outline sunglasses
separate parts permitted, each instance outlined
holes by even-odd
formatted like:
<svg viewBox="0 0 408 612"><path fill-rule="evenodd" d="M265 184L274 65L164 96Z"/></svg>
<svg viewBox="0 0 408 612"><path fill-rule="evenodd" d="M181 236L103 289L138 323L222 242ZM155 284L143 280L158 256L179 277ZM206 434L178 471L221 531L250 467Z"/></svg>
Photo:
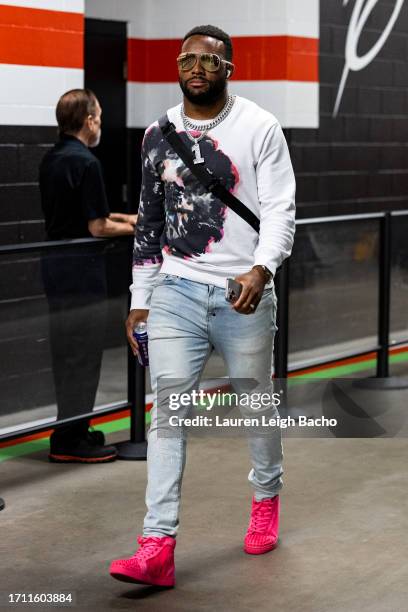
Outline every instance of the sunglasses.
<svg viewBox="0 0 408 612"><path fill-rule="evenodd" d="M217 72L223 63L232 68L234 64L221 58L217 54L211 53L190 53L186 52L179 55L177 59L177 64L182 71L187 71L192 69L196 64L198 60L199 60L202 67L209 72Z"/></svg>

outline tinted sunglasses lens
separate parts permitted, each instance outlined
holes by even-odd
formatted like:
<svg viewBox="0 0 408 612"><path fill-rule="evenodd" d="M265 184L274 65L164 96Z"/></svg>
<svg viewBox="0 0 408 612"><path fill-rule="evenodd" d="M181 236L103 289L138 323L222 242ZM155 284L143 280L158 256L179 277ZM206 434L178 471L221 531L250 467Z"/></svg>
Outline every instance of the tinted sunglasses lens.
<svg viewBox="0 0 408 612"><path fill-rule="evenodd" d="M190 70L194 65L196 61L196 57L195 54L187 54L177 59L180 67L182 71Z"/></svg>
<svg viewBox="0 0 408 612"><path fill-rule="evenodd" d="M220 65L220 58L215 54L208 54L206 53L201 55L201 59L200 60L202 65L204 69L210 72L215 72L219 69Z"/></svg>

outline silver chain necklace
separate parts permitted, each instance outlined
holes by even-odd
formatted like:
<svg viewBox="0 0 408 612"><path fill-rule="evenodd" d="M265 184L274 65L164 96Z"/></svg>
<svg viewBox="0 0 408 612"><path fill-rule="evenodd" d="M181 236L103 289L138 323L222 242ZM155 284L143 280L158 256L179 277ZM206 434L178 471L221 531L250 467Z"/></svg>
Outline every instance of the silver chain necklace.
<svg viewBox="0 0 408 612"><path fill-rule="evenodd" d="M205 160L201 155L199 142L204 138L209 131L221 123L229 114L235 102L235 96L230 94L229 93L226 103L218 115L214 118L203 124L195 124L186 116L184 108L184 103L181 107L181 116L184 128L188 137L193 143L192 150L195 156L194 161L193 159L194 164L201 164L205 162ZM197 131L202 132L198 138L192 136L188 131Z"/></svg>

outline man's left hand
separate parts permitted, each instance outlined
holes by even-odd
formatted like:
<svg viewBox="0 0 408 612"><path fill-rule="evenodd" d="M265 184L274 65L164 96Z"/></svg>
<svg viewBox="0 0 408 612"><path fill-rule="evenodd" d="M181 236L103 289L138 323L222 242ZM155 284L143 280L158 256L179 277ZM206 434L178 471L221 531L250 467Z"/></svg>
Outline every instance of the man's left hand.
<svg viewBox="0 0 408 612"><path fill-rule="evenodd" d="M257 306L261 299L266 282L263 272L256 268L254 268L247 273L238 276L233 279L240 283L243 287L241 294L237 301L233 303L232 307L241 314L253 314L256 310Z"/></svg>

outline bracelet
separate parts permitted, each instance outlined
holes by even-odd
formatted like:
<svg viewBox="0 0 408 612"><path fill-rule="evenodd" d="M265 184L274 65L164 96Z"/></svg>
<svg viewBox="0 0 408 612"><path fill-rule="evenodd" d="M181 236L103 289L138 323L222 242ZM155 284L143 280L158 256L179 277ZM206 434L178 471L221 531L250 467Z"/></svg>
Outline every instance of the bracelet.
<svg viewBox="0 0 408 612"><path fill-rule="evenodd" d="M258 265L260 264L253 266L253 269L258 268L262 269L262 271L264 275L265 284L267 284L273 277L273 275L271 271L264 265Z"/></svg>

